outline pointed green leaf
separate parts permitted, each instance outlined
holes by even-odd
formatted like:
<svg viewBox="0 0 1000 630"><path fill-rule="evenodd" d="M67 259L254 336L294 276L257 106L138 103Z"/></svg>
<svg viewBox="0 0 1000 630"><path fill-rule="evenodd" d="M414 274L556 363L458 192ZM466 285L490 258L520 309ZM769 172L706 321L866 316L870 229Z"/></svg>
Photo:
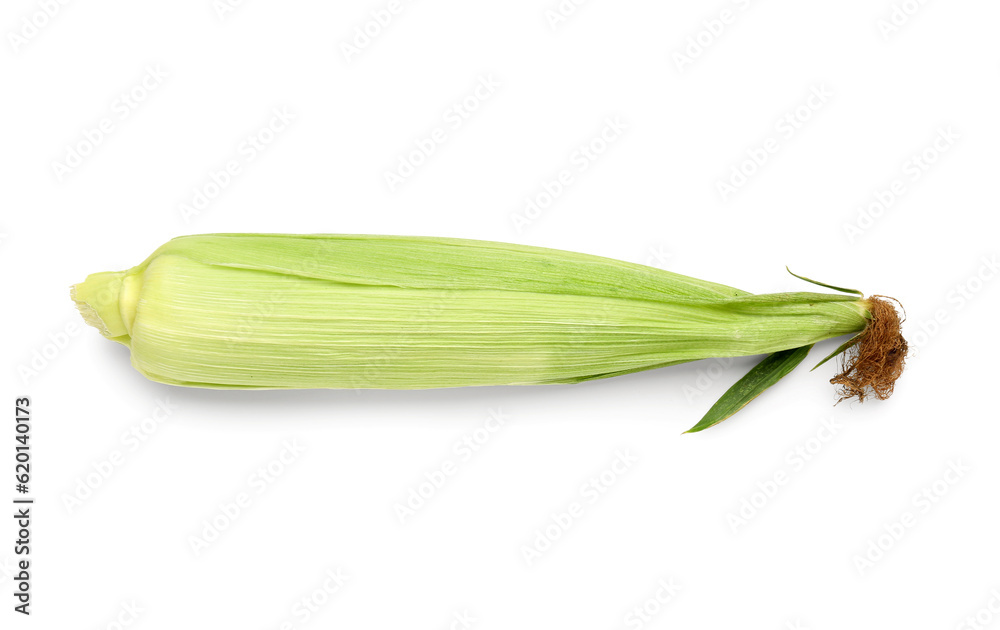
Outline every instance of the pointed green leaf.
<svg viewBox="0 0 1000 630"><path fill-rule="evenodd" d="M846 293L854 294L863 297L863 293L857 290L839 287L833 285L822 283L799 275L792 272L786 265L786 270L795 277L815 285Z"/></svg>
<svg viewBox="0 0 1000 630"><path fill-rule="evenodd" d="M730 417L794 369L805 358L812 347L812 344L803 347L777 352L769 355L754 367L728 390L720 398L697 424L685 433L691 433L704 430Z"/></svg>
<svg viewBox="0 0 1000 630"><path fill-rule="evenodd" d="M835 350L813 367L810 371L813 371L834 357L845 351L858 342L863 334L863 330L862 332L852 337L841 345Z"/></svg>

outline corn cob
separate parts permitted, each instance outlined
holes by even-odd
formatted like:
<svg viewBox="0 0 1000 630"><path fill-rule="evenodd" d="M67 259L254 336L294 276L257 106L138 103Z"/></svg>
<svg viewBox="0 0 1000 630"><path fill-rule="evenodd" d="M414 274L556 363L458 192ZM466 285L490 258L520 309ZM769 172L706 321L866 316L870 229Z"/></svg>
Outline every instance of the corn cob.
<svg viewBox="0 0 1000 630"><path fill-rule="evenodd" d="M738 409L802 360L815 342L847 334L862 342L876 317L891 318L878 298L810 292L759 295L645 266L588 255L520 245L443 238L341 235L216 234L180 237L167 242L141 264L126 271L92 274L71 293L83 317L106 337L130 347L133 366L150 380L176 385L213 388L373 388L412 389L488 385L575 383L708 358L773 354L753 372L722 401Z"/></svg>

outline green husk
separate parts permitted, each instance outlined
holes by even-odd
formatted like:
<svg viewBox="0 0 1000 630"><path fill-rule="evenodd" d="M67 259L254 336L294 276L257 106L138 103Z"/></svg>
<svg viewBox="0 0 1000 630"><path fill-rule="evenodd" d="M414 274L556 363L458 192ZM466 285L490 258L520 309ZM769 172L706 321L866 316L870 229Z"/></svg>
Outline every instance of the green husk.
<svg viewBox="0 0 1000 630"><path fill-rule="evenodd" d="M781 351L769 355L748 372L721 397L698 423L685 433L698 432L715 425L732 416L746 405L797 367L808 354L813 345Z"/></svg>
<svg viewBox="0 0 1000 630"><path fill-rule="evenodd" d="M111 339L130 347L133 367L152 380L177 385L213 388L377 388L412 389L484 385L573 383L702 359L775 353L811 345L825 339L864 331L869 313L863 297L805 292L759 295L641 265L565 251L490 242L440 238L388 236L215 234L175 238L129 271L94 274L73 288L73 296L86 321Z"/></svg>

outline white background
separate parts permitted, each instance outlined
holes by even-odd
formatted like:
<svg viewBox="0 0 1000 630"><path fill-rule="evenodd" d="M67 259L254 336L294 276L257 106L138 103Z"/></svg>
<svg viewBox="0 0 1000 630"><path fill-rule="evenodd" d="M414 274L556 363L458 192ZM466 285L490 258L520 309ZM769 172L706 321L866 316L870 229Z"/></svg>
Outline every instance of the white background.
<svg viewBox="0 0 1000 630"><path fill-rule="evenodd" d="M3 10L0 258L5 405L27 393L33 405L33 616L13 614L13 521L4 518L0 556L4 627L254 628L347 627L390 628L956 628L978 614L983 627L1000 627L996 381L997 264L998 4L982 0L958 2L588 2L553 27L550 2L404 2L380 32L353 52L344 48L388 2L248 2L222 13L212 1L52 3L13 0ZM147 381L129 366L127 350L81 324L67 289L93 271L128 269L174 235L218 231L381 233L470 237L569 249L649 264L758 292L811 289L783 269L902 301L914 355L891 401L834 406L833 362L812 373L803 367L726 423L701 434L680 436L755 360L710 361L573 386L425 391L217 392L174 388ZM402 524L396 507L447 461L457 470ZM524 552L575 501L583 514L529 565ZM433 154L391 190L385 177L440 127ZM582 487L612 464L619 450L637 459L592 502ZM492 412L507 420L467 462L452 445L487 425ZM578 151L617 118L624 130L582 169ZM2 434L2 501L13 498L13 422ZM267 127L276 108L293 119L255 154L240 145ZM292 442L305 449L262 486L254 475ZM197 554L190 542L213 520L224 525L218 538ZM233 159L240 171L221 191L208 184ZM243 492L250 503L228 522L220 510ZM570 183L548 200L545 191L565 168ZM339 570L348 579L333 594L325 575ZM527 197L547 205L523 223ZM813 351L808 366L836 346L829 341ZM214 197L184 216L199 191ZM306 621L301 598L322 602ZM679 587L668 598L661 579ZM914 498L928 488L935 502Z"/></svg>

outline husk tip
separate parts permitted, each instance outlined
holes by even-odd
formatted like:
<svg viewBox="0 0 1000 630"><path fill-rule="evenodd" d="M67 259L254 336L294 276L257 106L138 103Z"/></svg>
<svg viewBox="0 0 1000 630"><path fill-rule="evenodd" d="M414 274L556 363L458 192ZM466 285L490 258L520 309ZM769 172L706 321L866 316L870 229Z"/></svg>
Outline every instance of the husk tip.
<svg viewBox="0 0 1000 630"><path fill-rule="evenodd" d="M80 297L79 284L70 285L70 296L74 303L78 311L86 323L100 331L102 335L106 336L110 335L108 329L99 315L97 310Z"/></svg>

